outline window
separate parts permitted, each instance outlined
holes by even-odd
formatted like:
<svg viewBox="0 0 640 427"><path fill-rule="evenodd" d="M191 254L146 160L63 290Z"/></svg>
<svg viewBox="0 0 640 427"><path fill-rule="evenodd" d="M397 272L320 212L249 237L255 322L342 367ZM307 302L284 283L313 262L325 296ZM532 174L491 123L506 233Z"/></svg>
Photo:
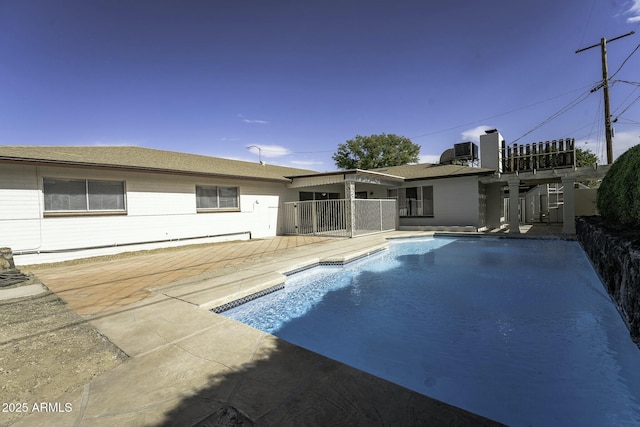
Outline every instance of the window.
<svg viewBox="0 0 640 427"><path fill-rule="evenodd" d="M199 210L235 210L239 209L238 192L238 187L201 186L196 186L196 208Z"/></svg>
<svg viewBox="0 0 640 427"><path fill-rule="evenodd" d="M428 216L434 216L433 190L433 186L422 186L423 211L423 215Z"/></svg>
<svg viewBox="0 0 640 427"><path fill-rule="evenodd" d="M98 212L125 211L125 191L124 182L118 181L76 180L44 178L43 183L45 212Z"/></svg>
<svg viewBox="0 0 640 427"><path fill-rule="evenodd" d="M404 189L404 198L402 192L400 192L399 207L399 212L400 216L421 216L434 217L433 186L425 186L421 187L409 187Z"/></svg>

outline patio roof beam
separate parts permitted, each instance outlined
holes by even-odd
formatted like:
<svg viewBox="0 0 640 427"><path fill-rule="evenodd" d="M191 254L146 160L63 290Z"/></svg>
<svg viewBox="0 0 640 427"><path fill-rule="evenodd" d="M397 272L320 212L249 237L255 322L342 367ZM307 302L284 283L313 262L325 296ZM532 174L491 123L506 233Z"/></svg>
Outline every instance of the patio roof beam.
<svg viewBox="0 0 640 427"><path fill-rule="evenodd" d="M510 180L516 179L529 184L540 184L552 182L558 182L560 179L569 177L577 181L584 180L594 180L601 179L605 176L609 169L610 165L597 165L596 167L588 166L571 169L565 169L541 170L528 172L510 173L497 174L490 176L481 177L480 182L484 184L499 183L507 185Z"/></svg>
<svg viewBox="0 0 640 427"><path fill-rule="evenodd" d="M392 175L375 172L359 170L350 170L348 171L340 171L310 175L292 177L292 182L287 186L290 188L300 188L331 184L340 184L348 182L353 182L387 186L396 186L404 183L404 178Z"/></svg>

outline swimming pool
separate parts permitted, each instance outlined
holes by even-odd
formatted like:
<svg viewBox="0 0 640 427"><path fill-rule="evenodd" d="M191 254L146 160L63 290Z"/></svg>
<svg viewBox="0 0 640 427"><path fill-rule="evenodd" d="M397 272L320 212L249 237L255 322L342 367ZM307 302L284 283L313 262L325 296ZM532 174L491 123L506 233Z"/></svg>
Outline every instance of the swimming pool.
<svg viewBox="0 0 640 427"><path fill-rule="evenodd" d="M342 267L318 267L290 276L284 289L238 307L222 314L291 342L421 393L510 425L640 425L640 349L630 340L628 330L579 244L572 241L482 238L434 238L392 242L388 250Z"/></svg>

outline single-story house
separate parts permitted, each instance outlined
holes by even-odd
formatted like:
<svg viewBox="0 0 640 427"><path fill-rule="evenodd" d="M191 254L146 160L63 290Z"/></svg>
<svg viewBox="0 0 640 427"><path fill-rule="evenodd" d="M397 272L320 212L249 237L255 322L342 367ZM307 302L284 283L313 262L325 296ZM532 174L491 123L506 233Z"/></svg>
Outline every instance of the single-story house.
<svg viewBox="0 0 640 427"><path fill-rule="evenodd" d="M11 247L16 257L23 256L24 262L48 262L53 259L70 258L100 253L130 250L129 245L155 244L160 246L240 238L258 238L291 233L315 232L314 228L292 227L293 220L287 217L287 203L311 201L357 199L397 200L392 209L393 225L386 222L385 229L416 225L482 227L482 187L477 183L480 176L492 174L492 170L462 166L418 164L368 171L357 170L322 173L308 170L138 147L110 146L0 146L0 247ZM343 212L338 207L324 212Z"/></svg>
<svg viewBox="0 0 640 427"><path fill-rule="evenodd" d="M509 225L517 232L518 215L509 217L509 208L517 214L520 197L518 189L523 179L536 180L522 175L505 176L490 162L488 168L451 165L417 164L369 170L323 172L138 147L109 146L0 146L0 247L10 247L21 264L48 262L153 247L237 239L259 238L287 234L320 234L346 237L393 229L424 229L485 230ZM496 132L486 137L496 148L501 136ZM550 178L559 182L559 175Z"/></svg>
<svg viewBox="0 0 640 427"><path fill-rule="evenodd" d="M311 172L306 170L137 147L75 146L0 146L0 246L11 247L15 255L26 254L67 253L100 248L114 248L132 244L209 241L213 239L263 237L279 234L278 212L281 200L294 200L296 192L287 188L290 179L284 176ZM42 256L30 259L53 259Z"/></svg>
<svg viewBox="0 0 640 427"><path fill-rule="evenodd" d="M493 169L464 166L460 165L420 164L412 164L386 168L374 169L378 172L401 176L405 179L401 186L388 189L388 196L398 200L399 228L415 229L420 228L428 229L436 227L466 227L475 230L486 228L486 188L479 180L484 176L493 176L495 172Z"/></svg>

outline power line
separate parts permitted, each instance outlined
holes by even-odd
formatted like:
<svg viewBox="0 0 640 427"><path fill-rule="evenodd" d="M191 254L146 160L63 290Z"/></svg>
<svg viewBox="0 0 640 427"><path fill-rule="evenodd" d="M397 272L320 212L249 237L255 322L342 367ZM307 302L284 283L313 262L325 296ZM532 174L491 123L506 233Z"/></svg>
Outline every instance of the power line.
<svg viewBox="0 0 640 427"><path fill-rule="evenodd" d="M619 67L610 77L610 79L614 79L613 78L622 68L625 64L631 57L640 47L640 45L639 43L636 47L627 57L622 63Z"/></svg>
<svg viewBox="0 0 640 427"><path fill-rule="evenodd" d="M514 143L545 125L561 115L565 113L587 99L592 92L588 90L588 92L582 94L568 104L564 107L544 120L539 124L529 131L525 133L521 136L512 141Z"/></svg>
<svg viewBox="0 0 640 427"><path fill-rule="evenodd" d="M620 118L625 121L620 122L619 120L619 124L620 123L628 125L640 125L640 121L633 120L625 118Z"/></svg>
<svg viewBox="0 0 640 427"><path fill-rule="evenodd" d="M595 111L595 116L591 124L589 124L578 129L571 133L571 134L587 127L591 126L590 131L586 134L581 135L575 138L576 141L593 138L593 141L588 142L595 142L595 148L591 149L594 154L600 159L603 159L603 135L604 137L603 122L599 118L599 112L602 106L602 99L600 98L598 105Z"/></svg>
<svg viewBox="0 0 640 427"><path fill-rule="evenodd" d="M591 6L588 17L585 23L584 29L582 35L579 45L583 44L586 33L587 30L591 21L591 19L596 0L593 0Z"/></svg>
<svg viewBox="0 0 640 427"><path fill-rule="evenodd" d="M556 99L576 92L583 89L587 87L591 87L594 85L590 84L590 85L581 87L565 93L558 95L539 101L529 104L501 113L476 120L451 127L416 136L410 137L411 140L415 139L433 135L446 132L464 127L469 126L476 124L499 117L503 116L519 111Z"/></svg>
<svg viewBox="0 0 640 427"><path fill-rule="evenodd" d="M634 88L621 103L612 113L613 114L615 114L625 103L639 88L640 90L640 86L638 86Z"/></svg>
<svg viewBox="0 0 640 427"><path fill-rule="evenodd" d="M607 39L603 37L599 43L578 50L574 53L579 53L595 47L600 47L601 51L602 76L602 83L604 102L604 117L607 154L607 163L609 164L613 163L613 132L611 124L610 102L609 93L609 82L607 56ZM635 31L630 32L610 39L609 43L631 35L635 34ZM595 89L596 91L599 87Z"/></svg>
<svg viewBox="0 0 640 427"><path fill-rule="evenodd" d="M598 117L599 113L598 112L600 109L600 104L595 112L596 116L592 122L573 130L573 131L566 133L569 135L573 135L582 130L589 127L591 128L589 132L587 135L575 138L577 140L588 137L589 136L593 134L593 130L596 125L598 122Z"/></svg>
<svg viewBox="0 0 640 427"><path fill-rule="evenodd" d="M634 100L612 121L615 122L616 122L620 116L626 112L633 104L640 100L640 94L639 96L634 99L636 100Z"/></svg>
<svg viewBox="0 0 640 427"><path fill-rule="evenodd" d="M635 82L623 80L615 80L611 82L614 83L618 82L627 84L635 86L640 86L640 82Z"/></svg>

